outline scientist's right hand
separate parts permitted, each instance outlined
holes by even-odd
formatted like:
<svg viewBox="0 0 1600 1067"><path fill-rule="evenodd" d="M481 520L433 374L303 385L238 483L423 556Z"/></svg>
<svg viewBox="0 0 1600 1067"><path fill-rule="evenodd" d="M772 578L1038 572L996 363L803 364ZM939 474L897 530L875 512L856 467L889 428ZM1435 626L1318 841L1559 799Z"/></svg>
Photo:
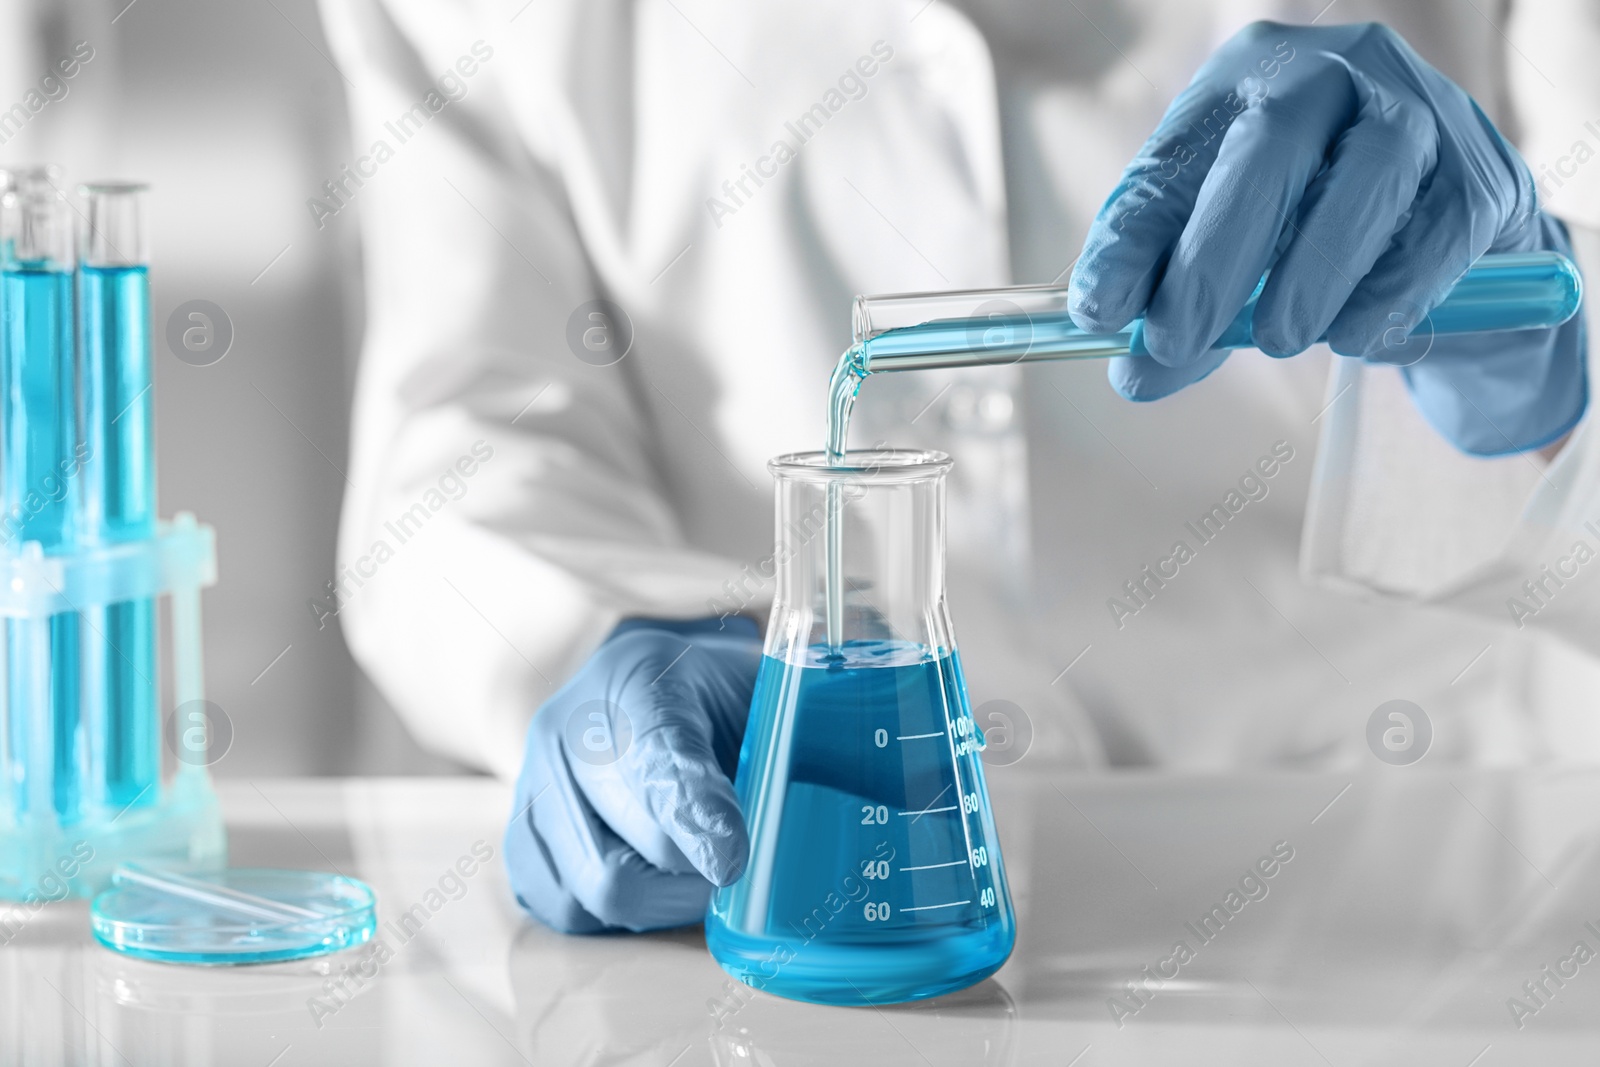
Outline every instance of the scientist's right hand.
<svg viewBox="0 0 1600 1067"><path fill-rule="evenodd" d="M761 656L761 643L753 621L731 617L687 622L630 619L619 625L579 672L538 710L532 722L504 848L511 886L523 908L547 926L570 933L668 928L702 920L712 888L735 881L747 863L748 839L732 782Z"/></svg>
<svg viewBox="0 0 1600 1067"><path fill-rule="evenodd" d="M1587 406L1583 318L1557 329L1408 339L1479 255L1554 250L1571 255L1562 223L1537 211L1536 186L1526 165L1466 92L1428 64L1398 35L1381 25L1295 26L1261 22L1232 37L1204 64L1140 151L1090 229L1071 281L1070 313L1082 329L1110 333L1142 313L1148 356L1119 357L1110 366L1111 384L1128 399L1155 400L1207 376L1229 355L1209 348L1272 267L1253 314L1252 335L1261 351L1280 357L1302 352L1324 333L1336 353L1401 367L1419 412L1456 448L1471 455L1497 455L1540 448L1569 432Z"/></svg>

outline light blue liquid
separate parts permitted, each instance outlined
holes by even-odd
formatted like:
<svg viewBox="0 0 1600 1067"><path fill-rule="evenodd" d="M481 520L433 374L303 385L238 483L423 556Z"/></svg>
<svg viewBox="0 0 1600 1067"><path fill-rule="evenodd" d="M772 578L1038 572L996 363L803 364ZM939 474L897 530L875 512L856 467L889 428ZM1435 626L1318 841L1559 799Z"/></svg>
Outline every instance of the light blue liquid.
<svg viewBox="0 0 1600 1067"><path fill-rule="evenodd" d="M761 665L735 786L750 830L751 858L739 881L714 893L706 923L707 947L725 970L751 986L794 999L844 1005L891 1003L935 996L977 983L1001 967L1013 947L1015 927L980 759L981 737L972 720L958 658L901 642L846 642L834 656L821 644L810 649L803 667L766 657Z"/></svg>
<svg viewBox="0 0 1600 1067"><path fill-rule="evenodd" d="M77 435L72 273L49 265L24 261L10 264L0 273L0 432L4 439L0 454L0 533L7 551L18 552L25 542L38 541L47 553L70 545L77 535L74 513ZM82 714L79 617L61 613L47 622L50 671L46 709L24 684L29 671L7 670L9 784L19 814L33 810L39 789L29 767L50 768L49 802L64 822L77 818L81 803ZM5 621L8 663L20 664L36 651L34 623Z"/></svg>
<svg viewBox="0 0 1600 1067"><path fill-rule="evenodd" d="M867 374L887 370L995 364L1037 359L1103 358L1119 354L1149 355L1144 345L1142 319L1112 334L1088 334L1073 323L1063 306L1061 310L1031 314L989 315L975 319L947 319L892 329L862 342L856 360ZM1555 327L1575 314L1582 298L1582 277L1572 262L1556 252L1495 254L1480 258L1411 332L1422 336ZM1252 326L1256 303L1268 279L1263 276L1244 305L1210 347L1229 349L1254 347Z"/></svg>
<svg viewBox="0 0 1600 1067"><path fill-rule="evenodd" d="M85 381L85 429L89 455L84 475L85 489L94 506L88 512L93 528L85 533L92 539L115 542L147 538L155 534L156 507L148 277L145 266L81 267L79 294ZM157 671L158 640L155 603L143 600L110 605L103 610L101 626L106 644L101 686L104 713L105 801L115 806L155 803L160 764Z"/></svg>

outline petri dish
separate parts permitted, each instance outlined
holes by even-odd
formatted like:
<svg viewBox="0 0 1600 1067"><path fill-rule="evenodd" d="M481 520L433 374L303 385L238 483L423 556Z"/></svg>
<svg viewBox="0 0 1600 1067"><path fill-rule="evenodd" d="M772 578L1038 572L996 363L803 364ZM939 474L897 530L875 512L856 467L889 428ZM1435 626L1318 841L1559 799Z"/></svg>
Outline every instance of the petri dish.
<svg viewBox="0 0 1600 1067"><path fill-rule="evenodd" d="M373 936L376 925L376 897L371 888L359 880L318 871L248 868L194 871L126 863L114 872L111 886L95 898L89 911L94 939L111 951L146 960L197 965L232 965L275 962L319 956L363 944Z"/></svg>

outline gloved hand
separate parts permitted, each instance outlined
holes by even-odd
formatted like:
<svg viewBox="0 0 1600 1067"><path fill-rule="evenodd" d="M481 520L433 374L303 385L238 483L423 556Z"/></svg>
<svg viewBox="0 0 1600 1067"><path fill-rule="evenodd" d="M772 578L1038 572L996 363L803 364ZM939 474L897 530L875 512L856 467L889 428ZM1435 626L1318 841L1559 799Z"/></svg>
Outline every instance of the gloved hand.
<svg viewBox="0 0 1600 1067"><path fill-rule="evenodd" d="M761 643L754 623L741 617L684 622L633 619L620 624L582 669L538 710L531 724L504 850L511 885L522 907L542 922L562 932L585 933L620 928L638 931L683 925L703 919L713 884L726 885L738 877L747 859L748 841L732 783L761 655Z"/></svg>
<svg viewBox="0 0 1600 1067"><path fill-rule="evenodd" d="M1447 440L1466 453L1488 455L1535 449L1567 433L1587 404L1582 315L1553 330L1433 337L1407 337L1475 259L1487 252L1570 250L1561 224L1537 212L1535 186L1525 165L1465 92L1422 60L1398 35L1378 24L1304 28L1260 22L1238 33L1206 62L1134 159L1091 227L1071 281L1070 314L1087 331L1115 331L1143 312L1149 356L1114 359L1109 374L1116 391L1135 401L1163 397L1215 371L1228 353L1208 350L1270 265L1270 275L1253 316L1253 337L1261 351L1281 358L1304 350L1325 331L1336 353L1407 366L1403 372L1420 411Z"/></svg>

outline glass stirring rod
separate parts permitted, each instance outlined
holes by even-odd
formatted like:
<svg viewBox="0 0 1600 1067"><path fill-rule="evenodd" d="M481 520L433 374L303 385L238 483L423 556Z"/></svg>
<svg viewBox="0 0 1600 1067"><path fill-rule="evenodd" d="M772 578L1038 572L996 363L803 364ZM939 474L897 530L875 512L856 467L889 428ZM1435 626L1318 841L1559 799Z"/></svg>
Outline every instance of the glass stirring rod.
<svg viewBox="0 0 1600 1067"><path fill-rule="evenodd" d="M1142 319L1115 333L1091 334L1076 327L1067 313L1068 286L1024 286L998 289L856 297L853 312L854 342L834 370L830 395L828 451L834 462L842 462L849 412L861 382L869 374L891 371L1007 364L1046 360L1102 358L1128 354L1145 355ZM1555 327L1572 317L1581 302L1582 282L1575 264L1556 252L1484 255L1410 336ZM1251 321L1264 279L1212 348L1252 348Z"/></svg>

